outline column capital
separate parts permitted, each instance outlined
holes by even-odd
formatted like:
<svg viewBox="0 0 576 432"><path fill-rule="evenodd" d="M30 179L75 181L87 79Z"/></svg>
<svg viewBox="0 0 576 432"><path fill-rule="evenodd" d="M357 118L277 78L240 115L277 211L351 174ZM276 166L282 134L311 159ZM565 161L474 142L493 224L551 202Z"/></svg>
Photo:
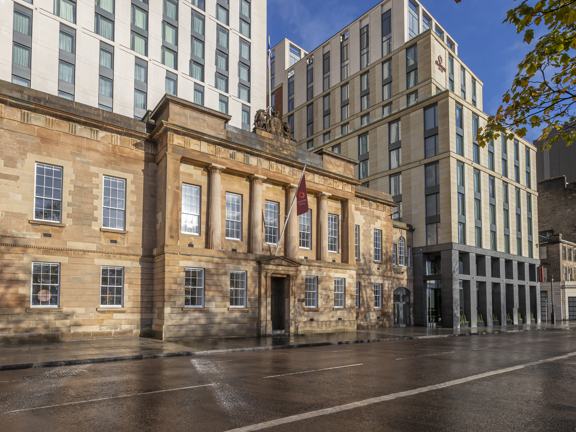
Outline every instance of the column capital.
<svg viewBox="0 0 576 432"><path fill-rule="evenodd" d="M215 164L210 164L208 167L209 171L212 173L221 173L226 167L221 165Z"/></svg>
<svg viewBox="0 0 576 432"><path fill-rule="evenodd" d="M262 182L268 178L266 177L261 175L255 174L251 175L250 174L250 179L254 181L255 182L259 181Z"/></svg>
<svg viewBox="0 0 576 432"><path fill-rule="evenodd" d="M325 192L320 192L319 191L318 196L321 200L325 200L333 194Z"/></svg>
<svg viewBox="0 0 576 432"><path fill-rule="evenodd" d="M290 183L291 184L288 184L284 185L284 189L288 191L296 190L299 187L297 186L299 185Z"/></svg>

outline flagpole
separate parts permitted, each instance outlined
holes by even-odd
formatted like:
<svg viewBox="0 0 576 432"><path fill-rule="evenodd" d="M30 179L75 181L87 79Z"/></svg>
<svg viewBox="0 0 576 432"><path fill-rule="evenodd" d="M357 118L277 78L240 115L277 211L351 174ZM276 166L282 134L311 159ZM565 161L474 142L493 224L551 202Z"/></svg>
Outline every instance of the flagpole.
<svg viewBox="0 0 576 432"><path fill-rule="evenodd" d="M297 188L295 193L287 216L285 222L280 238L278 241L277 248L274 254L274 256L276 256L287 225L293 206L297 196L297 192L299 188L305 173L306 167L306 165L305 165Z"/></svg>
<svg viewBox="0 0 576 432"><path fill-rule="evenodd" d="M268 69L269 91L269 108L268 106L269 115L272 116L272 89L271 68L271 53L272 55L270 40L270 36L268 36Z"/></svg>

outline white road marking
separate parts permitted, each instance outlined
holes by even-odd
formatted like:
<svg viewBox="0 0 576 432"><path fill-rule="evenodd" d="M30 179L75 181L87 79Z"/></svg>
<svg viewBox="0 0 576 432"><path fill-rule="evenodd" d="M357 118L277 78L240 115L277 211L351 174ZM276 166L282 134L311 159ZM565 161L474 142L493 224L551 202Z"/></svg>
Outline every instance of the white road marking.
<svg viewBox="0 0 576 432"><path fill-rule="evenodd" d="M326 368L315 370L310 370L297 372L278 375L262 377L265 379L280 377L293 375L310 373L330 370L337 369L346 368L350 367L363 366L363 364L354 364L350 365L347 365L334 367Z"/></svg>
<svg viewBox="0 0 576 432"><path fill-rule="evenodd" d="M104 398L93 399L66 403L54 405L37 407L8 411L3 414L23 412L43 409L60 407L74 405L89 403L108 400L125 398L146 395L162 393L185 390L198 388L205 387L214 386L218 383L213 383L209 384L202 385L185 387L170 389L154 391L146 392L135 394L127 395L115 396Z"/></svg>
<svg viewBox="0 0 576 432"><path fill-rule="evenodd" d="M498 375L512 372L529 367L567 359L576 356L576 351L565 355L532 362L480 374L474 375L468 377L406 391L363 400L338 406L286 417L270 421L234 429L226 432L250 432L270 428L299 421L332 414L393 400L414 395L442 389Z"/></svg>
<svg viewBox="0 0 576 432"><path fill-rule="evenodd" d="M416 356L404 358L396 358L396 360L401 360L410 359L427 357L440 355L449 354L455 353L455 351L449 351L451 352L446 352L436 353L425 355Z"/></svg>

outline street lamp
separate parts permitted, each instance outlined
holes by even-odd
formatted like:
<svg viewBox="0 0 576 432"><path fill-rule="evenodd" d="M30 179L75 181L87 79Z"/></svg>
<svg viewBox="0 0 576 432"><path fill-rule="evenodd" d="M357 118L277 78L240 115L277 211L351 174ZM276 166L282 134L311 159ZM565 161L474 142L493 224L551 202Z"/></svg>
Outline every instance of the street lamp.
<svg viewBox="0 0 576 432"><path fill-rule="evenodd" d="M551 278L551 289L552 305L551 318L551 322L553 325L556 324L556 320L555 313L554 302L553 287L554 277L552 273Z"/></svg>

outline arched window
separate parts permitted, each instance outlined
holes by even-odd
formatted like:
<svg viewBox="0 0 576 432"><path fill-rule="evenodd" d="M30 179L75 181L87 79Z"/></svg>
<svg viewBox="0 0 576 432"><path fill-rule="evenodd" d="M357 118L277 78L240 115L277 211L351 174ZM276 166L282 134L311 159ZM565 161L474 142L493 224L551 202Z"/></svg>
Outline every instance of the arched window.
<svg viewBox="0 0 576 432"><path fill-rule="evenodd" d="M398 243L398 264L402 266L405 266L405 239L402 237L400 237Z"/></svg>

